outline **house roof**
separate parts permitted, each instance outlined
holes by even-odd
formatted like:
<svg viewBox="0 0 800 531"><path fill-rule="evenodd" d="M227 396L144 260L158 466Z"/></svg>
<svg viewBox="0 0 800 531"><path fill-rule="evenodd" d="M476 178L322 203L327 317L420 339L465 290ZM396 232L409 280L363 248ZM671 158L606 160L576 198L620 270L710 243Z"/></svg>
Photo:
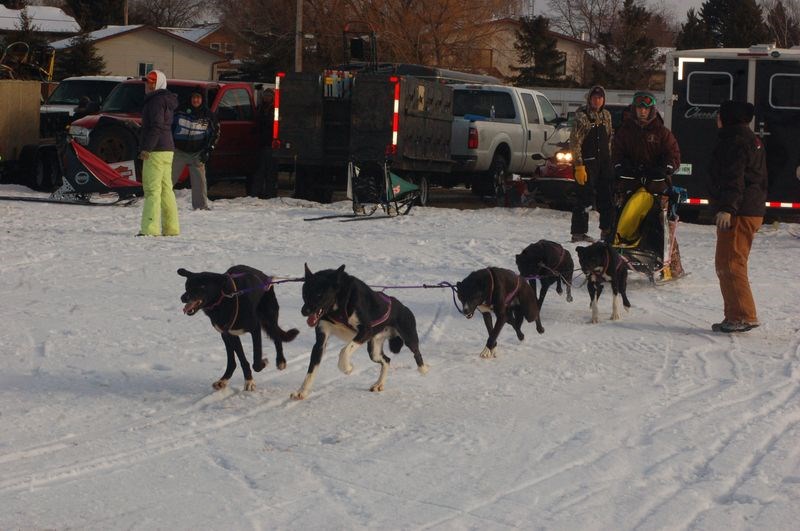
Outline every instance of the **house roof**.
<svg viewBox="0 0 800 531"><path fill-rule="evenodd" d="M222 59L226 59L224 54L198 44L193 41L171 32L160 28L144 25L128 25L126 26L108 26L88 34L90 40L96 43L102 41L115 38L121 35L142 31L152 31L182 42L189 46L194 47L208 54L216 56ZM56 49L65 49L72 46L72 38L55 41L49 45Z"/></svg>
<svg viewBox="0 0 800 531"><path fill-rule="evenodd" d="M160 29L164 30L196 43L200 41L204 38L210 35L223 26L219 23L214 23L212 24L205 24L197 27L185 28L161 27Z"/></svg>
<svg viewBox="0 0 800 531"><path fill-rule="evenodd" d="M76 20L57 7L41 6L35 6L31 5L26 8L28 16L31 20L32 25L39 29L37 30L44 33L58 33L71 34L80 32L80 27ZM0 4L0 31L15 31L19 29L20 16L22 10L9 9Z"/></svg>

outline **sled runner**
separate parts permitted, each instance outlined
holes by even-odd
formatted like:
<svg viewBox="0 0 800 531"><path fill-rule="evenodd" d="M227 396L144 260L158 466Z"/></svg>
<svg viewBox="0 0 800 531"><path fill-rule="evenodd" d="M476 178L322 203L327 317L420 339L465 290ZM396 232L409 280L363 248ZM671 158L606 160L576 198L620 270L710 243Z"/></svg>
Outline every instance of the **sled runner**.
<svg viewBox="0 0 800 531"><path fill-rule="evenodd" d="M617 220L612 245L626 261L630 269L644 274L652 281L667 281L671 279L670 259L672 248L675 243L675 228L678 222L677 206L686 195L686 189L667 185L663 177L654 179L622 176L618 179L628 191L621 192L618 198Z"/></svg>

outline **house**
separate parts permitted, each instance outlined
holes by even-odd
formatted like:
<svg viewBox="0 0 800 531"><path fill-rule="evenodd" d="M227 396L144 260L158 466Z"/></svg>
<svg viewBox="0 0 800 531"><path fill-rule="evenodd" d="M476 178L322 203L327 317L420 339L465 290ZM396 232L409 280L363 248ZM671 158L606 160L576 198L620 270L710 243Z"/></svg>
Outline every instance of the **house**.
<svg viewBox="0 0 800 531"><path fill-rule="evenodd" d="M222 74L226 72L235 72L243 59L248 58L252 51L250 44L237 33L222 23L208 23L189 28L161 28L200 45L224 54L227 60L217 66L217 73Z"/></svg>
<svg viewBox="0 0 800 531"><path fill-rule="evenodd" d="M31 5L24 8L32 26L47 40L58 39L74 35L80 31L80 27L76 20L57 7ZM20 30L20 19L23 9L9 9L0 4L0 40L8 34Z"/></svg>
<svg viewBox="0 0 800 531"><path fill-rule="evenodd" d="M489 48L480 50L479 68L489 74L506 79L518 75L511 66L520 66L517 51L514 46L517 41L517 34L521 27L520 19L510 17L497 20L491 22L495 29L489 38ZM587 50L594 48L595 44L576 38L551 31L549 35L556 39L556 47L563 55L565 59L563 77L572 77L579 85L584 83L584 63Z"/></svg>
<svg viewBox="0 0 800 531"><path fill-rule="evenodd" d="M223 53L204 46L163 29L145 25L129 25L125 26L108 26L90 33L89 37L93 42L98 54L105 62L107 74L141 77L151 70L156 69L163 71L168 78L180 79L212 80L218 78L218 67L227 61ZM69 48L72 44L72 39L63 39L50 44L56 50Z"/></svg>

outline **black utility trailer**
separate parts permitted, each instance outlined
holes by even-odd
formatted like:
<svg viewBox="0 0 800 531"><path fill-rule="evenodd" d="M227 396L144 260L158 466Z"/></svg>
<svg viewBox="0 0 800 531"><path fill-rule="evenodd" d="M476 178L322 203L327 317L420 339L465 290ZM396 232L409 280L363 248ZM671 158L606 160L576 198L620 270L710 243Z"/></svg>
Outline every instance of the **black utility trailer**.
<svg viewBox="0 0 800 531"><path fill-rule="evenodd" d="M398 69L390 65L379 72L360 72L341 69L315 73L278 74L276 86L273 158L281 168L295 173L295 196L326 202L334 189L343 189L346 183L348 163L389 162L392 172L420 186L422 204L426 202L430 182L445 183L450 173L451 164L449 151L452 123L452 89L441 81L396 73Z"/></svg>

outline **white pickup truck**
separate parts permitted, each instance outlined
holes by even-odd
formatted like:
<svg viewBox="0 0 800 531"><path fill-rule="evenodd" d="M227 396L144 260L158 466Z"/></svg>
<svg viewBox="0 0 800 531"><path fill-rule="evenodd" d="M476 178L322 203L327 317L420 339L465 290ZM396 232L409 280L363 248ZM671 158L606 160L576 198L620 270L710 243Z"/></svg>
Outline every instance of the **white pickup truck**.
<svg viewBox="0 0 800 531"><path fill-rule="evenodd" d="M551 140L557 125L566 120L559 117L551 103L545 95L535 90L501 85L485 85L457 84L452 86L454 91L451 157L454 161L453 174L464 175L464 181L471 184L473 192L480 195L492 194L505 180L509 173L531 175L544 159L552 155L553 144L545 142ZM534 160L536 154L542 155Z"/></svg>

